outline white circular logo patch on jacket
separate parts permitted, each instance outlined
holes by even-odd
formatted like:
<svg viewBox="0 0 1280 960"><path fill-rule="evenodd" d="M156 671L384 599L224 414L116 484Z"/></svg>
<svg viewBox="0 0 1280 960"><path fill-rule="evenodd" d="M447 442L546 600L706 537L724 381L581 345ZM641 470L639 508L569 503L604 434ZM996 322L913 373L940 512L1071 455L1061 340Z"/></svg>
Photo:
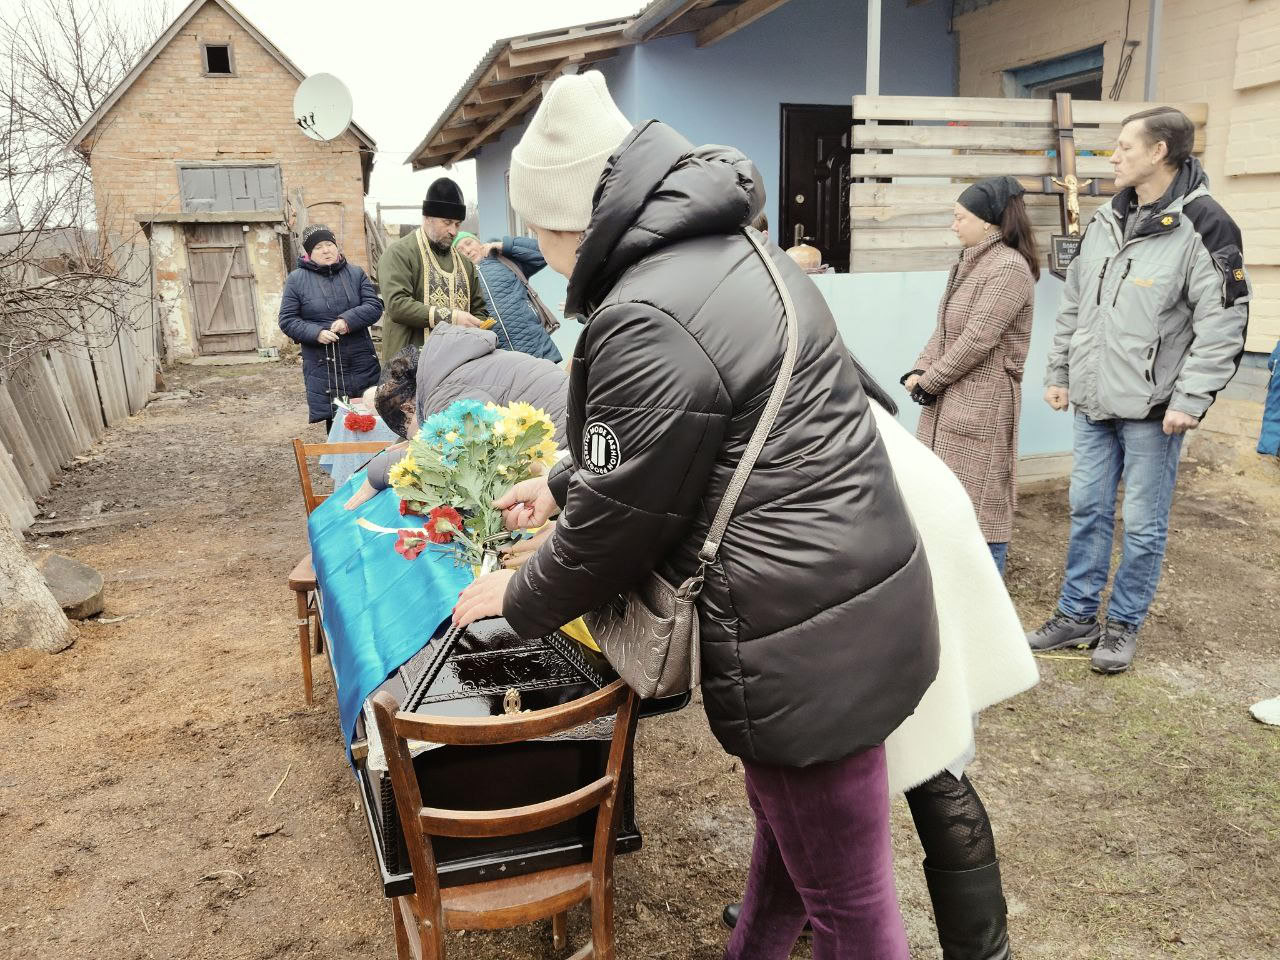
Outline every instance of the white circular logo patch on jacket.
<svg viewBox="0 0 1280 960"><path fill-rule="evenodd" d="M592 473L603 475L615 469L621 461L620 443L611 428L599 421L587 426L583 436L583 466Z"/></svg>

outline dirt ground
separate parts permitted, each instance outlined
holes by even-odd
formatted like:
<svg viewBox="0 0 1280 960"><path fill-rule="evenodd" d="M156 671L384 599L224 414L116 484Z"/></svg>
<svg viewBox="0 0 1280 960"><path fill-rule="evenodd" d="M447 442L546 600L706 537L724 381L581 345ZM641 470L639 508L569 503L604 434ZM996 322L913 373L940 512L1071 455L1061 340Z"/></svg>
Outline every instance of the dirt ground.
<svg viewBox="0 0 1280 960"><path fill-rule="evenodd" d="M16 958L181 958L394 957L391 926L337 727L331 680L317 659L316 706L304 709L287 572L305 549L303 515L288 439L304 428L299 368L276 365L187 368L168 374L170 385L195 392L189 401L154 405L118 428L65 475L44 508L68 518L98 499L105 514L155 507L129 523L30 542L32 555L55 549L97 566L109 584L104 619L84 624L75 647L56 657L24 651L0 655L0 956ZM1003 864L1016 956L1050 958L1280 958L1280 732L1250 720L1247 704L1280 693L1280 471L1249 456L1226 469L1187 461L1175 505L1165 579L1131 674L1100 679L1077 657L1043 658L1038 688L984 715L973 776L992 814ZM726 941L717 916L743 884L753 834L737 762L720 752L698 707L642 724L637 747L637 808L645 848L618 861L618 950L621 957L717 960ZM1010 588L1028 625L1050 612L1060 575L1066 531L1065 490L1024 496L1010 558ZM900 799L894 809L898 880L915 958L938 956L914 831ZM547 931L534 929L451 936L451 957L551 958ZM585 921L578 913L570 933L580 945Z"/></svg>

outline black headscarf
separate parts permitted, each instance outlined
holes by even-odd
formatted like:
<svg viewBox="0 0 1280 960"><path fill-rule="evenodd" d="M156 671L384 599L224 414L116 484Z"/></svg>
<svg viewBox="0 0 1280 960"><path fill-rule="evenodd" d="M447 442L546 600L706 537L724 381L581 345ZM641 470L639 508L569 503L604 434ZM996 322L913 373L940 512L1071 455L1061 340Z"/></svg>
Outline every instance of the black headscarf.
<svg viewBox="0 0 1280 960"><path fill-rule="evenodd" d="M964 190L958 199L959 204L985 222L999 225L1002 221L1004 212L1010 199L1025 193L1023 186L1014 178L1010 176L987 179L971 185Z"/></svg>

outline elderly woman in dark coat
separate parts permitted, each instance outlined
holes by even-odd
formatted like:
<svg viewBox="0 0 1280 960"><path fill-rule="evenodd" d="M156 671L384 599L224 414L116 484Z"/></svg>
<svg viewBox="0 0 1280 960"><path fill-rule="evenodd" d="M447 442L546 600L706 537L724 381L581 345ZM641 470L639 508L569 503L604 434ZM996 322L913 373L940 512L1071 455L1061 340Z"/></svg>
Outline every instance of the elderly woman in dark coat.
<svg viewBox="0 0 1280 960"><path fill-rule="evenodd" d="M302 236L305 254L287 278L280 306L279 326L286 335L301 345L309 422L325 421L327 432L332 422L335 399L357 396L378 383L381 371L369 329L381 317L383 306L370 280L362 269L348 262L339 249L332 231L318 223L307 228Z"/></svg>
<svg viewBox="0 0 1280 960"><path fill-rule="evenodd" d="M536 233L548 265L569 278L567 313L586 318L570 367L567 424L569 455L546 477L519 484L498 501L511 527L530 528L559 513L553 534L520 569L481 576L460 596L455 623L501 614L521 636L534 637L606 604L656 571L679 583L699 569L699 549L783 366L789 332L782 297L744 229L763 206L760 174L738 150L716 146L697 147L657 120L633 129L609 96L602 74L592 71L555 80L511 158L510 203ZM913 711L937 671L939 648L930 574L919 538L894 479L859 377L823 297L787 257L771 245L766 253L795 301L798 345L794 372L769 436L741 494L699 598L702 696L711 729L726 750L742 759L757 830L747 893L727 960L785 960L808 917L814 926L814 960L907 960L908 950L892 874L884 738Z"/></svg>
<svg viewBox="0 0 1280 960"><path fill-rule="evenodd" d="M1021 385L1031 335L1035 283L1040 273L1034 235L1022 197L1023 188L1010 176L981 181L966 188L955 205L952 229L964 246L958 264L952 269L938 313L937 327L902 384L924 408L916 435L956 473L969 494L998 568L1003 574L1016 501L1016 474Z"/></svg>

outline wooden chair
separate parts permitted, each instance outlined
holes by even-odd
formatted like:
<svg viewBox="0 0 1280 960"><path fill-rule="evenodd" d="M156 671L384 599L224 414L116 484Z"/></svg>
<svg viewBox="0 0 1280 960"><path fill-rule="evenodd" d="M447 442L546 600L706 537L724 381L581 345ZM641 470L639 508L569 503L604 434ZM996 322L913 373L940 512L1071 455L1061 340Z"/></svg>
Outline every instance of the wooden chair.
<svg viewBox="0 0 1280 960"><path fill-rule="evenodd" d="M372 701L412 867L415 892L391 900L399 960L445 960L445 932L449 930L502 929L551 917L554 947L564 948L569 907L590 900L592 939L568 960L614 960L613 865L621 805L620 784L630 759L638 714L638 699L621 679L593 694L553 708L495 718L431 717L399 712L397 700L385 690L374 694ZM572 793L536 804L497 810L469 811L425 807L407 743L411 739L456 746L485 746L518 742L566 731L616 710L615 727L604 775ZM588 863L547 869L532 874L440 889L431 837L494 837L518 835L566 821L593 809L597 809L592 860Z"/></svg>
<svg viewBox="0 0 1280 960"><path fill-rule="evenodd" d="M289 574L288 585L295 597L297 618L296 622L301 655L305 702L309 707L312 703L312 682L311 656L323 650L324 635L315 601L316 577L309 550L298 562ZM305 509L308 516L328 495L316 495L312 484L308 459L329 454L375 454L384 450L389 443L382 441L367 441L347 443L324 443L308 444L295 437L293 445Z"/></svg>

